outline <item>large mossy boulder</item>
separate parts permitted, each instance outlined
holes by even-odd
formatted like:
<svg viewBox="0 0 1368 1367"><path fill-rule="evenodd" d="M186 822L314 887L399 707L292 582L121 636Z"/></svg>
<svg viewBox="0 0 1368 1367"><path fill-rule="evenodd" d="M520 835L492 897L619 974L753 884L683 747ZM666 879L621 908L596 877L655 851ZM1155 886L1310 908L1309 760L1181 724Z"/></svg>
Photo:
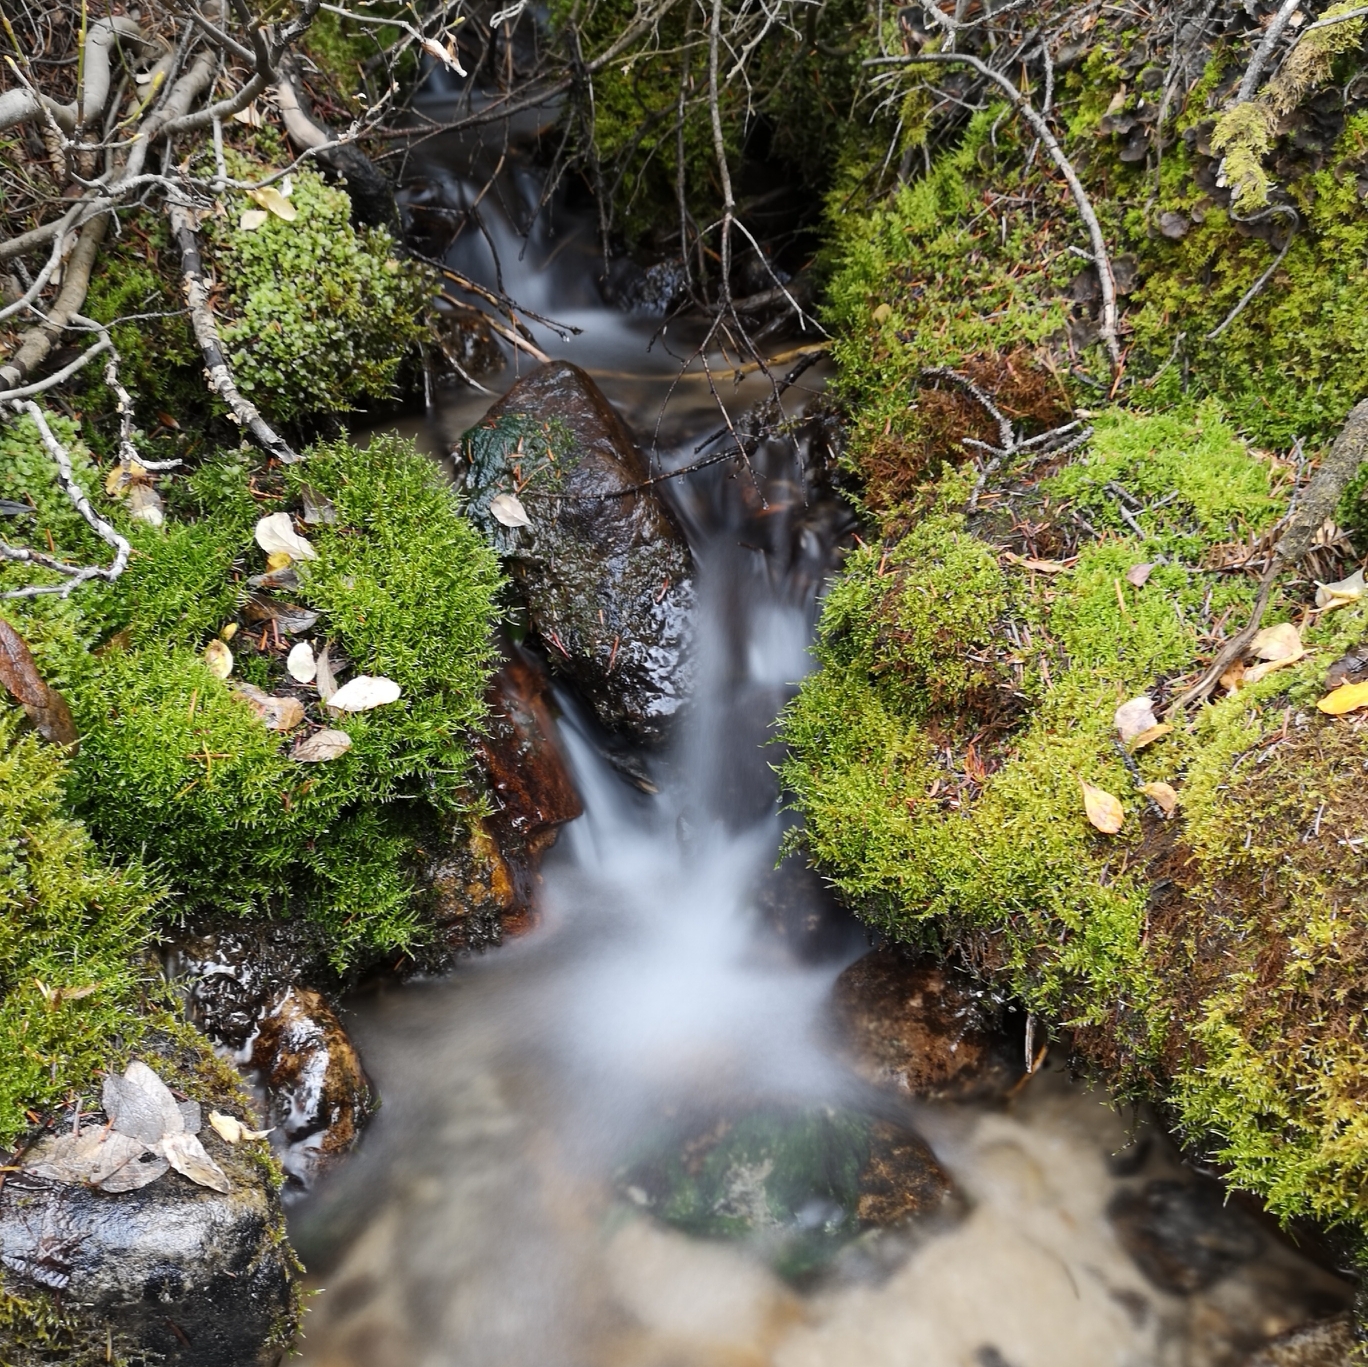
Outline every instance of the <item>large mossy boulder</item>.
<svg viewBox="0 0 1368 1367"><path fill-rule="evenodd" d="M694 602L693 565L687 543L654 488L641 488L649 474L626 426L591 378L572 363L550 362L519 381L463 439L456 456L459 481L468 496L467 512L508 562L527 607L529 622L555 668L573 682L608 729L658 743L690 691L690 614Z"/></svg>

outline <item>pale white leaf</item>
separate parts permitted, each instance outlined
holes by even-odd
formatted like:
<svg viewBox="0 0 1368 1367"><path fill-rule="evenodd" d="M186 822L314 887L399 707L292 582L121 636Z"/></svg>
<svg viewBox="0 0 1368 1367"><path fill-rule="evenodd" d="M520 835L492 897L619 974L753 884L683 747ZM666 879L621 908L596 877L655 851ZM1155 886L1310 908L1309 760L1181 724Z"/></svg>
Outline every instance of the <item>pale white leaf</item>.
<svg viewBox="0 0 1368 1367"><path fill-rule="evenodd" d="M290 676L300 683L309 683L314 681L317 671L317 664L311 647L308 642L301 641L294 645L287 656L286 667Z"/></svg>
<svg viewBox="0 0 1368 1367"><path fill-rule="evenodd" d="M183 1132L185 1118L169 1088L146 1063L134 1059L121 1077L114 1073L106 1077L102 1091L102 1104L115 1131L139 1140L148 1145L155 1145L165 1134Z"/></svg>
<svg viewBox="0 0 1368 1367"><path fill-rule="evenodd" d="M169 1164L137 1138L98 1126L84 1130L79 1134L66 1134L43 1140L25 1164L25 1170L37 1176L71 1185L86 1184L114 1193L138 1189L164 1174Z"/></svg>
<svg viewBox="0 0 1368 1367"><path fill-rule="evenodd" d="M1158 725L1158 720L1153 709L1153 699L1148 696L1140 696L1127 701L1117 708L1114 717L1114 724L1123 743L1128 743L1136 737Z"/></svg>
<svg viewBox="0 0 1368 1367"><path fill-rule="evenodd" d="M160 1152L175 1170L198 1184L223 1193L232 1191L232 1184L229 1178L207 1153L196 1136L182 1132L168 1135L161 1141Z"/></svg>
<svg viewBox="0 0 1368 1367"><path fill-rule="evenodd" d="M262 517L256 524L255 539L259 547L269 555L279 553L287 555L296 560L313 560L319 557L309 541L294 531L290 515L284 511Z"/></svg>
<svg viewBox="0 0 1368 1367"><path fill-rule="evenodd" d="M491 500L489 510L492 515L501 525L511 528L520 528L529 527L533 525L519 499L511 493L500 493Z"/></svg>
<svg viewBox="0 0 1368 1367"><path fill-rule="evenodd" d="M239 222L240 230L246 232L255 232L265 224L269 216L268 212L263 209L249 209L242 212Z"/></svg>
<svg viewBox="0 0 1368 1367"><path fill-rule="evenodd" d="M341 712L364 712L394 702L401 696L400 686L392 680L381 676L358 675L338 689L326 702L330 709Z"/></svg>
<svg viewBox="0 0 1368 1367"><path fill-rule="evenodd" d="M216 1111L209 1112L209 1123L218 1135L231 1146L244 1141L264 1138L272 1131L251 1129L235 1117Z"/></svg>
<svg viewBox="0 0 1368 1367"><path fill-rule="evenodd" d="M130 487L127 497L127 504L131 517L153 527L161 527L165 521L163 500L156 490L144 483L135 483Z"/></svg>
<svg viewBox="0 0 1368 1367"><path fill-rule="evenodd" d="M1304 652L1298 628L1292 622L1284 622L1258 631L1249 645L1249 653L1264 661L1289 661L1300 657Z"/></svg>
<svg viewBox="0 0 1368 1367"><path fill-rule="evenodd" d="M1368 591L1368 587L1365 583L1364 571L1360 568L1343 580L1332 583L1318 583L1316 598L1316 607L1332 609L1348 605L1363 598Z"/></svg>
<svg viewBox="0 0 1368 1367"><path fill-rule="evenodd" d="M310 763L326 762L338 758L352 747L351 737L345 732L335 729L324 729L298 741L291 752L291 758L297 762Z"/></svg>

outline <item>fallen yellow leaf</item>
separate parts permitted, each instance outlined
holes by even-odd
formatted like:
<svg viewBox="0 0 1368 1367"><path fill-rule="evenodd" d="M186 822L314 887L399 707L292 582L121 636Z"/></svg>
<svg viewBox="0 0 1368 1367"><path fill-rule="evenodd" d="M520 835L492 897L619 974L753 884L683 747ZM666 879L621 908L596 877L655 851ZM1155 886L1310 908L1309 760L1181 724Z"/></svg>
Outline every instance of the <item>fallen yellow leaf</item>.
<svg viewBox="0 0 1368 1367"><path fill-rule="evenodd" d="M1256 633L1249 647L1249 653L1261 660L1271 662L1291 660L1305 653L1298 629L1294 623L1284 622L1263 629Z"/></svg>
<svg viewBox="0 0 1368 1367"><path fill-rule="evenodd" d="M1133 752L1140 750L1156 741L1173 730L1173 725L1165 723L1158 723L1133 737L1128 743L1128 748Z"/></svg>
<svg viewBox="0 0 1368 1367"><path fill-rule="evenodd" d="M1368 706L1368 682L1355 684L1345 684L1335 689L1320 700L1317 704L1318 710L1330 715L1342 715Z"/></svg>
<svg viewBox="0 0 1368 1367"><path fill-rule="evenodd" d="M1153 800L1160 808L1166 817L1171 816L1178 803L1178 796L1175 790L1168 784L1161 781L1147 782L1141 786L1141 791Z"/></svg>
<svg viewBox="0 0 1368 1367"><path fill-rule="evenodd" d="M278 190L273 185L248 191L249 196L263 209L267 210L285 222L293 222L298 216L298 209Z"/></svg>
<svg viewBox="0 0 1368 1367"><path fill-rule="evenodd" d="M1096 829L1107 834L1115 834L1121 830L1124 824L1124 809L1117 798L1105 790L1080 780L1086 814L1089 821Z"/></svg>

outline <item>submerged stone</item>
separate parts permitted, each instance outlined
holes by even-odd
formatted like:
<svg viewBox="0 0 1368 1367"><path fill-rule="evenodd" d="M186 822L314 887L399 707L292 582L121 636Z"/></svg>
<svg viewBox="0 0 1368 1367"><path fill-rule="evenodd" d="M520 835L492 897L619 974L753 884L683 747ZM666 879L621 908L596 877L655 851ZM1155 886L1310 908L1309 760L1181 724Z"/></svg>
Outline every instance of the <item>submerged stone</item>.
<svg viewBox="0 0 1368 1367"><path fill-rule="evenodd" d="M822 1271L846 1245L868 1229L893 1227L943 1211L954 1189L928 1146L911 1131L887 1121L856 1112L823 1108L810 1110L759 1109L671 1133L625 1171L619 1185L626 1197L664 1222L695 1236L757 1241L781 1276L802 1281Z"/></svg>
<svg viewBox="0 0 1368 1367"><path fill-rule="evenodd" d="M840 974L833 988L830 1009L831 1030L839 1049L865 1081L911 1096L962 1101L987 1099L1005 1094L1025 1072L1023 1041L1004 1026L1004 1011L999 999L965 972L933 961L909 957L893 946L869 953Z"/></svg>
<svg viewBox="0 0 1368 1367"><path fill-rule="evenodd" d="M556 670L571 680L608 729L659 743L690 687L690 618L694 602L693 565L687 543L654 489L641 487L650 475L623 421L586 372L566 362L550 362L519 381L464 438L456 456L458 481L468 495L467 513L506 559L527 607L529 624Z"/></svg>

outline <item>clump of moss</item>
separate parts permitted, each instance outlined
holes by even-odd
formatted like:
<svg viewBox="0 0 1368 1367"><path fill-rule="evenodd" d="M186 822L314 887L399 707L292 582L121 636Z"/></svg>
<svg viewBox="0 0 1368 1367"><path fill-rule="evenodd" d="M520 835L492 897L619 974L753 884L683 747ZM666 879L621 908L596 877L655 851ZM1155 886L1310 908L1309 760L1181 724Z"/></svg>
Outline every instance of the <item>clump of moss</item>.
<svg viewBox="0 0 1368 1367"><path fill-rule="evenodd" d="M319 559L299 563L293 599L319 616L316 627L299 632L358 672L392 678L403 690L401 701L371 712L330 719L313 691L292 684L270 629L241 614L253 591L243 581L266 566L251 536L258 512L248 468L229 457L201 468L178 503L189 513L202 504L208 511L140 538L138 556L104 609L111 642L72 695L84 742L73 771L72 796L110 849L151 859L164 870L182 912L211 909L246 915L304 914L324 927L338 968L382 947L410 945L421 934L402 860L410 846L405 809L416 803L453 813L472 804L468 736L481 724L500 577L495 559L463 517L436 467L399 438L386 437L361 452L344 442L316 447L266 508L288 507L304 482L335 505L336 523L310 530ZM244 676L256 686L301 697L313 721L347 731L351 750L327 764L302 764L290 758L290 740L270 730L233 689ZM228 624L238 627L235 674L223 681L207 667L202 649Z"/></svg>
<svg viewBox="0 0 1368 1367"><path fill-rule="evenodd" d="M151 934L153 910L162 891L153 878L133 864L117 870L103 861L84 827L65 814L62 789L68 766L59 749L21 731L22 714L13 705L0 709L0 1146L29 1127L28 1112L43 1112L86 1085L92 1073L120 1049L133 1046L143 1033L141 1012L146 976L138 955Z"/></svg>
<svg viewBox="0 0 1368 1367"><path fill-rule="evenodd" d="M239 389L281 423L314 413L348 411L367 398L388 396L404 355L425 333L425 317L432 287L425 271L399 256L390 234L383 228L354 229L350 221L350 202L345 192L328 185L316 172L303 168L294 175L290 201L296 216L289 222L272 212L255 230L242 227L242 214L257 207L244 196L235 196L220 218L206 225L217 276L227 288L219 331ZM238 171L259 178L264 168L238 158Z"/></svg>

